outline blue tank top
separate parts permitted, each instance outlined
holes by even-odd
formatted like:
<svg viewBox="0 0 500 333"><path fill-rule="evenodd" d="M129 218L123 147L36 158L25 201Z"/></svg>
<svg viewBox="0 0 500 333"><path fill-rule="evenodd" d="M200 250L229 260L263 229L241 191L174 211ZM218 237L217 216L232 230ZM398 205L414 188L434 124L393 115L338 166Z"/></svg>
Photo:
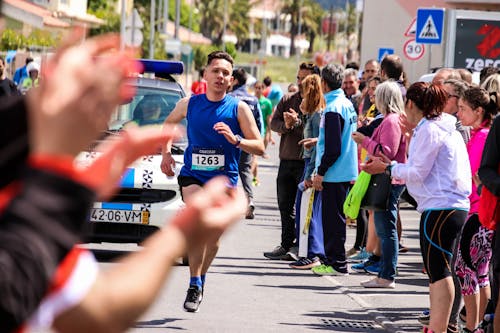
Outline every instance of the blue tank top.
<svg viewBox="0 0 500 333"><path fill-rule="evenodd" d="M204 183L218 175L223 175L227 176L232 184L236 185L238 181L238 162L240 154L240 149L229 143L223 135L216 132L212 127L218 122L224 122L229 126L234 134L242 135L237 117L238 111L238 100L232 96L226 95L221 101L213 102L208 100L205 94L201 94L190 97L187 110L187 126L188 146L184 154L184 166L181 168L180 175L195 178Z"/></svg>

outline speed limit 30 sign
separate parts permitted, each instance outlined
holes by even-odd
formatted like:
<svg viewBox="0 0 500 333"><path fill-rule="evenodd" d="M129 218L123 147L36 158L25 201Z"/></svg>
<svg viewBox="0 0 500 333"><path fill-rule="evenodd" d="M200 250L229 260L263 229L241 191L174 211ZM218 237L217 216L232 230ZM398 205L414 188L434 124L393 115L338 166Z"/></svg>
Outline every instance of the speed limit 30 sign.
<svg viewBox="0 0 500 333"><path fill-rule="evenodd" d="M403 47L404 55L410 60L419 60L424 55L425 49L424 44L418 44L414 38L407 40Z"/></svg>

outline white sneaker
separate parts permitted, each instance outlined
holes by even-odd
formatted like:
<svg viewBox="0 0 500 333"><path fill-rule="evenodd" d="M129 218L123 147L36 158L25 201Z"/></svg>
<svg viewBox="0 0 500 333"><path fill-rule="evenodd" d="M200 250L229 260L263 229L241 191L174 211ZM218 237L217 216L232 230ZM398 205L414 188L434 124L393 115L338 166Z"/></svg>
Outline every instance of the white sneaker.
<svg viewBox="0 0 500 333"><path fill-rule="evenodd" d="M395 287L395 281L388 280L381 278L376 277L376 278L366 281L360 283L362 287L369 288L383 288L394 289Z"/></svg>

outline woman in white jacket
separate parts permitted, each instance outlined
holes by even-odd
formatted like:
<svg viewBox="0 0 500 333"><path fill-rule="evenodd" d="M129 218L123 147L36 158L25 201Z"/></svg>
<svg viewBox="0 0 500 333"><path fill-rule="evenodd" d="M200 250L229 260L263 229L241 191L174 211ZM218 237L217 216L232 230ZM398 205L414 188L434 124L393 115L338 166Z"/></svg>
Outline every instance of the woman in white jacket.
<svg viewBox="0 0 500 333"><path fill-rule="evenodd" d="M418 204L417 210L422 213L420 224L420 242L424 264L430 281L430 320L429 327L424 328L424 332L446 332L454 295L454 287L451 275L451 260L454 244L460 233L470 206L468 197L471 192L471 175L466 147L462 138L455 128L456 118L442 112L447 99L447 92L440 86L420 82L416 82L407 90L405 109L407 119L402 125L413 133L409 149L408 162L403 164L377 158L370 159L363 169L372 174L385 172L396 178L404 180L409 192L416 200Z"/></svg>

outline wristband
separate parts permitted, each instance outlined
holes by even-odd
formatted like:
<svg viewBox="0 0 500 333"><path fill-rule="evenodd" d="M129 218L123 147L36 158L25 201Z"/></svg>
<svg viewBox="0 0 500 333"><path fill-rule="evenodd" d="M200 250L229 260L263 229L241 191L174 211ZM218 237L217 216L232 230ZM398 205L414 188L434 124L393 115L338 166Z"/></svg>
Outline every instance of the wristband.
<svg viewBox="0 0 500 333"><path fill-rule="evenodd" d="M241 136L237 134L238 135L235 135L236 140L237 140L235 144L234 145L235 147L239 147L240 143L241 145L242 138Z"/></svg>

